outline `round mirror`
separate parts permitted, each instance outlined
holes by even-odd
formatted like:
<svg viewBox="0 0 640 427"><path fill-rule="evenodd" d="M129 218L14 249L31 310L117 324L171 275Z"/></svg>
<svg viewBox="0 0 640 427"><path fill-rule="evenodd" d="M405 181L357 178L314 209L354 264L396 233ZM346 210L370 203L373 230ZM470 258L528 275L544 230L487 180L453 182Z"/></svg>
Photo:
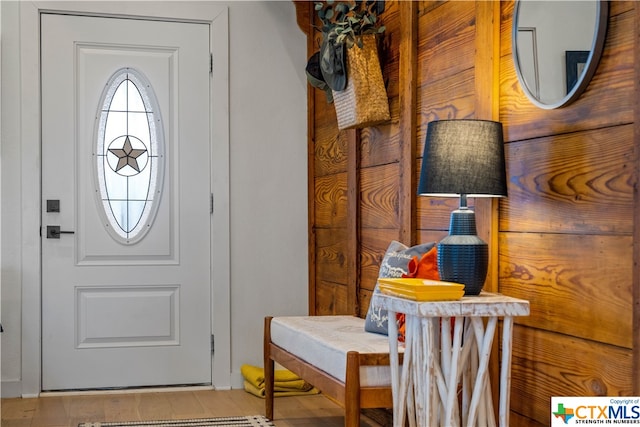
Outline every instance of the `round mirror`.
<svg viewBox="0 0 640 427"><path fill-rule="evenodd" d="M541 108L550 109L565 106L576 99L584 90L594 74L601 55L605 39L608 16L608 2L596 0L577 1L535 0L517 0L514 9L513 24L512 47L516 71L523 90L532 102Z"/></svg>

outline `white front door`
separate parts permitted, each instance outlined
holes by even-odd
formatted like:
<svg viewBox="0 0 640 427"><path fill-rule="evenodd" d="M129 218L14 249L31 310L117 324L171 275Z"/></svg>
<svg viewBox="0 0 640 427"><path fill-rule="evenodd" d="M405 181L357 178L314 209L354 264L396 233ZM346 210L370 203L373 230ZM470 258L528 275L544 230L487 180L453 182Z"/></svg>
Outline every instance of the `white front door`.
<svg viewBox="0 0 640 427"><path fill-rule="evenodd" d="M41 23L42 134L42 390L86 389L211 383L210 116L209 25L203 24L85 16L42 14Z"/></svg>

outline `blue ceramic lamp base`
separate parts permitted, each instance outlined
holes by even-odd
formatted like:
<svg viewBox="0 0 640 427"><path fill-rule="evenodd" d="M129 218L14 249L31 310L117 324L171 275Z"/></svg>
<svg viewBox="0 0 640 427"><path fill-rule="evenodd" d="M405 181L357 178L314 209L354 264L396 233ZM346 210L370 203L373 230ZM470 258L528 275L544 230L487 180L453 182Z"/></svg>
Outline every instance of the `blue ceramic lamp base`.
<svg viewBox="0 0 640 427"><path fill-rule="evenodd" d="M451 214L449 235L439 242L437 246L437 261L440 280L465 284L465 295L478 295L483 288L488 268L488 244L477 236L474 211L466 207L462 207Z"/></svg>

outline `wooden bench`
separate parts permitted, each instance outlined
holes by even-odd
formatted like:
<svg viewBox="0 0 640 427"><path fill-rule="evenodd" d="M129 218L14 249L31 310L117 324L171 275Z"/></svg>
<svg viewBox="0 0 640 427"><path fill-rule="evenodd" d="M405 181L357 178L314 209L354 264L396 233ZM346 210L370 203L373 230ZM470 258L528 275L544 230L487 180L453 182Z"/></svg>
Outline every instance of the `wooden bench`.
<svg viewBox="0 0 640 427"><path fill-rule="evenodd" d="M387 336L364 331L364 319L353 316L296 316L274 317L265 317L264 328L265 403L266 417L273 421L274 411L274 362L278 363L317 388L345 408L345 427L360 427L360 409L369 408L393 408L389 362L389 345Z"/></svg>

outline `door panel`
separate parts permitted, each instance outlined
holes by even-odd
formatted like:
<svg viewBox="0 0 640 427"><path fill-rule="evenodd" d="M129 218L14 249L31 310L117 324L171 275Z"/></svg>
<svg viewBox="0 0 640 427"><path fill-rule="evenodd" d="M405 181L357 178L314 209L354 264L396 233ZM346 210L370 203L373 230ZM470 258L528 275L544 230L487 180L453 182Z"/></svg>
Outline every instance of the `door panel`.
<svg viewBox="0 0 640 427"><path fill-rule="evenodd" d="M95 348L152 346L163 345L179 345L179 286L154 286L142 287L132 286L120 287L114 286L100 287L92 286L90 287L77 287L75 298L77 305L77 348ZM132 318L137 318L135 322L130 322ZM103 322L108 318L111 322ZM112 314L118 312L118 317Z"/></svg>
<svg viewBox="0 0 640 427"><path fill-rule="evenodd" d="M78 135L85 135L88 141L95 141L96 113L104 85L115 71L118 64L146 71L149 81L158 82L153 91L157 94L161 115L179 121L179 117L171 117L171 100L179 93L177 77L179 73L180 56L177 47L168 47L119 45L82 42L76 44L75 52L77 64L76 71L79 95L78 102L87 107L78 109ZM169 198L168 203L161 203L154 224L143 240L134 245L125 246L111 237L110 233L104 233L104 222L99 212L101 206L96 207L96 183L92 180L81 180L80 185L81 196L78 206L78 262L82 264L144 263L149 264L178 263L178 244L176 223L172 220L178 216L179 205L172 199L172 189L169 182L161 196ZM77 164L79 176L93 177L95 161L89 162L84 161ZM78 147L78 157L84 159L90 158L95 150L93 143L80 143ZM167 24L144 22L153 26ZM168 163L177 153L167 157ZM107 18L107 24L114 20ZM167 170L172 170L169 162ZM166 154L172 154L170 148Z"/></svg>
<svg viewBox="0 0 640 427"><path fill-rule="evenodd" d="M42 231L42 350L44 390L86 389L186 384L207 384L211 382L210 178L209 26L204 24L47 14L42 16L42 228L57 224L64 233L50 238ZM101 96L110 77L122 67L131 67L145 76L156 94L164 138L164 177L157 188L161 193L156 217L141 240L131 244L117 240L110 234L101 209L96 172L96 132ZM47 212L47 200L59 200L59 212Z"/></svg>

